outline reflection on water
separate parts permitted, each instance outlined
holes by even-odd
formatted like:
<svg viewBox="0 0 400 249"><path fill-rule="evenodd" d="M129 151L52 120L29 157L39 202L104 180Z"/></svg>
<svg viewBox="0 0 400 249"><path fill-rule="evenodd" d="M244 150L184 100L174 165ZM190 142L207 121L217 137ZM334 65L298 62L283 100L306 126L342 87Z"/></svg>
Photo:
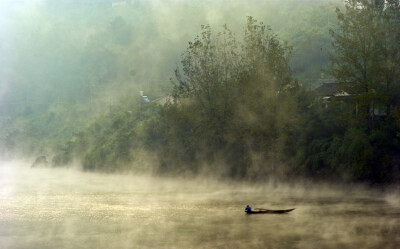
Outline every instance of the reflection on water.
<svg viewBox="0 0 400 249"><path fill-rule="evenodd" d="M0 163L0 248L394 248L400 248L400 205L398 193L383 194L365 190L355 190L347 191L323 187L316 188L293 186L285 186L273 187L266 184L255 187L242 184L224 184L213 181L176 179L172 180L128 175L107 175L81 172L77 170L59 169L30 169L28 165L20 164ZM281 215L272 214L264 215L244 215L245 204L269 208L297 208L292 213Z"/></svg>

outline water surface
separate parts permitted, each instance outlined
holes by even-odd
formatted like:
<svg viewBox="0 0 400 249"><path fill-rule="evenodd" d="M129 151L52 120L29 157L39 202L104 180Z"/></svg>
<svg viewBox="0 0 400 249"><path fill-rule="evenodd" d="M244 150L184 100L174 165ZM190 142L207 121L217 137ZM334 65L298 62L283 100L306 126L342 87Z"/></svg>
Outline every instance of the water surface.
<svg viewBox="0 0 400 249"><path fill-rule="evenodd" d="M3 162L0 165L0 248L199 248L380 248L400 248L400 199L398 193L391 191L381 192L357 188L342 188L338 187L265 184L255 186L247 184L233 184L201 179L169 179L143 176L85 173L75 169L31 169L28 164ZM244 208L247 203L254 207L275 208L297 208L293 212L283 215L272 214L256 215L245 215Z"/></svg>

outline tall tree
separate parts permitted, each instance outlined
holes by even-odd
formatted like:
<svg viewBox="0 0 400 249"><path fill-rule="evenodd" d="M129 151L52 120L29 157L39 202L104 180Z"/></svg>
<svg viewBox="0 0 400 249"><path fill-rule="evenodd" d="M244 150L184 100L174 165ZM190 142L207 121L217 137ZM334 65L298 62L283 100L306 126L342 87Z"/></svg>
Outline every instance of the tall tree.
<svg viewBox="0 0 400 249"><path fill-rule="evenodd" d="M386 112L387 116L391 116L393 107L397 105L397 97L399 92L397 76L399 72L397 66L400 58L399 49L399 39L398 4L393 1L388 2L385 6L385 1L352 0L348 0L346 3L345 13L337 8L338 24L337 28L331 31L334 53L331 58L332 66L332 74L342 83L352 84L359 94L357 98L359 110L359 119L366 127L370 127L370 120L374 118L374 108L383 105L387 105Z"/></svg>
<svg viewBox="0 0 400 249"><path fill-rule="evenodd" d="M400 102L400 69L398 65L400 65L400 8L398 0L388 1L385 9L378 10L379 20L380 35L378 35L379 38L378 49L381 55L379 64L380 66L380 82L378 90L380 103L386 106L386 112L390 118L393 114L394 107L399 106Z"/></svg>
<svg viewBox="0 0 400 249"><path fill-rule="evenodd" d="M173 82L174 86L173 95L176 102L188 100L194 101L194 105L197 106L198 113L203 123L201 126L207 130L214 132L213 136L219 143L223 143L223 134L226 121L232 117L235 86L238 80L239 66L240 62L237 58L238 54L236 41L233 36L231 31L224 25L223 30L216 35L214 35L210 26L206 25L202 27L201 35L196 37L193 42L189 42L189 46L184 53L182 59L182 64L183 76L178 68L175 70L176 82Z"/></svg>
<svg viewBox="0 0 400 249"><path fill-rule="evenodd" d="M193 142L198 147L204 147L208 158L222 155L228 161L233 175L245 175L246 167L251 164L250 151L264 155L274 153L281 133L289 134L291 129L294 115L289 115L296 109L290 92L295 89L289 66L290 48L286 43L282 43L270 28L248 16L242 41L236 41L231 31L224 25L221 32L214 34L210 26L203 26L201 35L195 38L189 45L182 58L182 70L176 69L175 74L174 89L173 94L178 112L171 111L171 115L177 115L186 119L191 126L190 142L184 142L187 148L193 147ZM289 139L284 138L280 144L285 145ZM176 123L176 129L184 128Z"/></svg>
<svg viewBox="0 0 400 249"><path fill-rule="evenodd" d="M398 66L400 61L399 44L399 37L400 25L398 1L347 0L344 12L337 10L338 20L338 27L332 31L334 53L331 58L333 75L342 83L351 84L358 93L355 98L359 108L358 114L355 119L357 125L353 127L354 121L347 126L341 141L341 147L337 152L339 160L344 159L341 163L349 167L354 177L361 179L370 179L378 181L384 181L397 178L396 173L392 178L391 173L398 170L397 156L399 151L399 140L395 138L399 130L398 117L400 91L399 70Z"/></svg>

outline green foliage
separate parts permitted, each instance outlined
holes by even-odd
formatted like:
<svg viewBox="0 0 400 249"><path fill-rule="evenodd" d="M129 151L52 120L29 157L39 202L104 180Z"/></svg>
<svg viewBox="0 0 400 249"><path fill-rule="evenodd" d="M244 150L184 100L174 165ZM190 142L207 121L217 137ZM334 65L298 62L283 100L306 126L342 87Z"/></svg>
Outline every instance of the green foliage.
<svg viewBox="0 0 400 249"><path fill-rule="evenodd" d="M351 83L359 94L356 99L358 105L359 113L358 118L359 124L369 129L372 128L372 119L374 119L374 109L378 107L385 107L385 115L393 118L395 107L399 105L398 101L400 94L400 84L399 80L400 70L395 66L400 60L400 51L398 46L400 39L398 35L400 27L399 23L400 17L400 8L398 4L390 4L384 9L382 4L376 3L371 4L367 1L353 0L347 1L346 9L344 13L338 9L337 12L339 23L337 29L330 31L334 40L332 44L334 49L334 53L331 58L332 64L332 75L336 77L340 82L347 83Z"/></svg>
<svg viewBox="0 0 400 249"><path fill-rule="evenodd" d="M280 41L270 28L252 18L248 17L243 40L238 42L225 24L222 31L214 35L210 26L203 26L201 35L191 42L182 59L182 66L183 76L179 69L176 70L176 81L174 81L173 104L166 106L164 115L157 127L159 131L151 131L161 137L167 146L160 148L164 166L171 168L170 164L192 165L191 170L195 172L199 169L199 164L220 165L213 171L235 177L244 177L248 176L253 163L251 159L253 155L259 155L263 158L283 158L281 151L287 150L293 153L288 147L297 130L293 124L297 122L295 93L298 85L291 79L289 65L290 47Z"/></svg>
<svg viewBox="0 0 400 249"><path fill-rule="evenodd" d="M209 13L207 3L199 3L195 11L181 6L172 15L169 7L160 2L165 8L154 8L148 2L112 10L102 7L64 10L56 7L43 5L32 18L17 22L16 45L13 70L18 77L12 77L9 94L0 100L3 105L0 115L0 153L6 155L14 149L25 154L55 154L52 161L55 166L67 165L76 160L82 162L84 169L108 172L153 170L152 163L157 173L206 173L234 178L265 179L270 176L304 175L322 179L348 179L360 181L390 182L399 180L400 145L399 28L399 7L396 1L388 1L386 7L366 1L349 0L344 8L337 10L335 19L334 4L313 0L304 1L288 0L285 4L257 3L262 14L271 26L267 26L248 16L242 35L236 36L240 29L234 24L231 30L226 24L217 32L209 25L202 26L201 32L188 44L175 71L172 88L162 81L183 45L177 41L184 41L191 33L190 22L182 22L179 11L192 12L191 21L195 25L205 22L205 13ZM331 74L342 83L352 84L357 92L351 99L332 98L329 104L308 89L309 78L317 78L329 62L328 51L331 51ZM164 106L153 103L141 105L139 100L130 96L140 90L149 93L152 100L169 93L170 100ZM219 19L233 23L237 22L237 12L218 14ZM207 16L207 20L217 27L222 23ZM386 111L377 115L373 111L378 107ZM226 2L215 3L222 8ZM299 85L295 77L305 84ZM250 1L245 7L256 4Z"/></svg>
<svg viewBox="0 0 400 249"><path fill-rule="evenodd" d="M319 150L312 149L308 158L312 159L305 165L310 165L312 171L330 168L340 174L349 174L353 179L362 180L371 180L380 182L398 180L398 176L390 174L398 168L391 155L399 153L398 140L395 136L396 132L395 117L399 105L398 100L399 93L398 70L393 67L393 63L400 59L398 48L399 10L398 3L389 3L385 8L377 2L372 4L367 1L352 0L347 2L345 11L337 9L338 26L331 30L334 53L331 57L332 67L332 73L341 83L353 85L354 94L352 101L345 103L338 102L332 103L330 108L325 112L335 111L324 117L319 115L323 119L328 118L343 128L327 134L328 138L332 136L338 138L333 140L314 140L313 144L317 141L326 141L315 146ZM346 106L357 106L356 113L349 111ZM379 108L381 113L375 113Z"/></svg>
<svg viewBox="0 0 400 249"><path fill-rule="evenodd" d="M150 137L145 137L147 127L152 119L157 117L158 106L152 104L141 107L137 105L124 103L126 105L114 106L105 114L97 118L89 125L76 134L66 143L59 148L58 152L53 159L53 164L57 166L67 165L77 159L82 161L83 170L95 170L109 172L121 171L134 169L139 170L145 170L139 166L131 164L137 159L141 147L147 146L151 146L151 142L145 145L144 141L150 141Z"/></svg>

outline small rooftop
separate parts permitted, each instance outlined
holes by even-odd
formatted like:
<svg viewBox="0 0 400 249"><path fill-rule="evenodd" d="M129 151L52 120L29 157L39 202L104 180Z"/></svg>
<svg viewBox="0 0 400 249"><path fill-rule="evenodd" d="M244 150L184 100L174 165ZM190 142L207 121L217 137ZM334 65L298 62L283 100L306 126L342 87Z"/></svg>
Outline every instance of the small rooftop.
<svg viewBox="0 0 400 249"><path fill-rule="evenodd" d="M326 96L344 97L349 96L356 94L357 94L354 84L348 83L340 83L335 79L320 79L312 84L313 88L312 88L317 95Z"/></svg>

